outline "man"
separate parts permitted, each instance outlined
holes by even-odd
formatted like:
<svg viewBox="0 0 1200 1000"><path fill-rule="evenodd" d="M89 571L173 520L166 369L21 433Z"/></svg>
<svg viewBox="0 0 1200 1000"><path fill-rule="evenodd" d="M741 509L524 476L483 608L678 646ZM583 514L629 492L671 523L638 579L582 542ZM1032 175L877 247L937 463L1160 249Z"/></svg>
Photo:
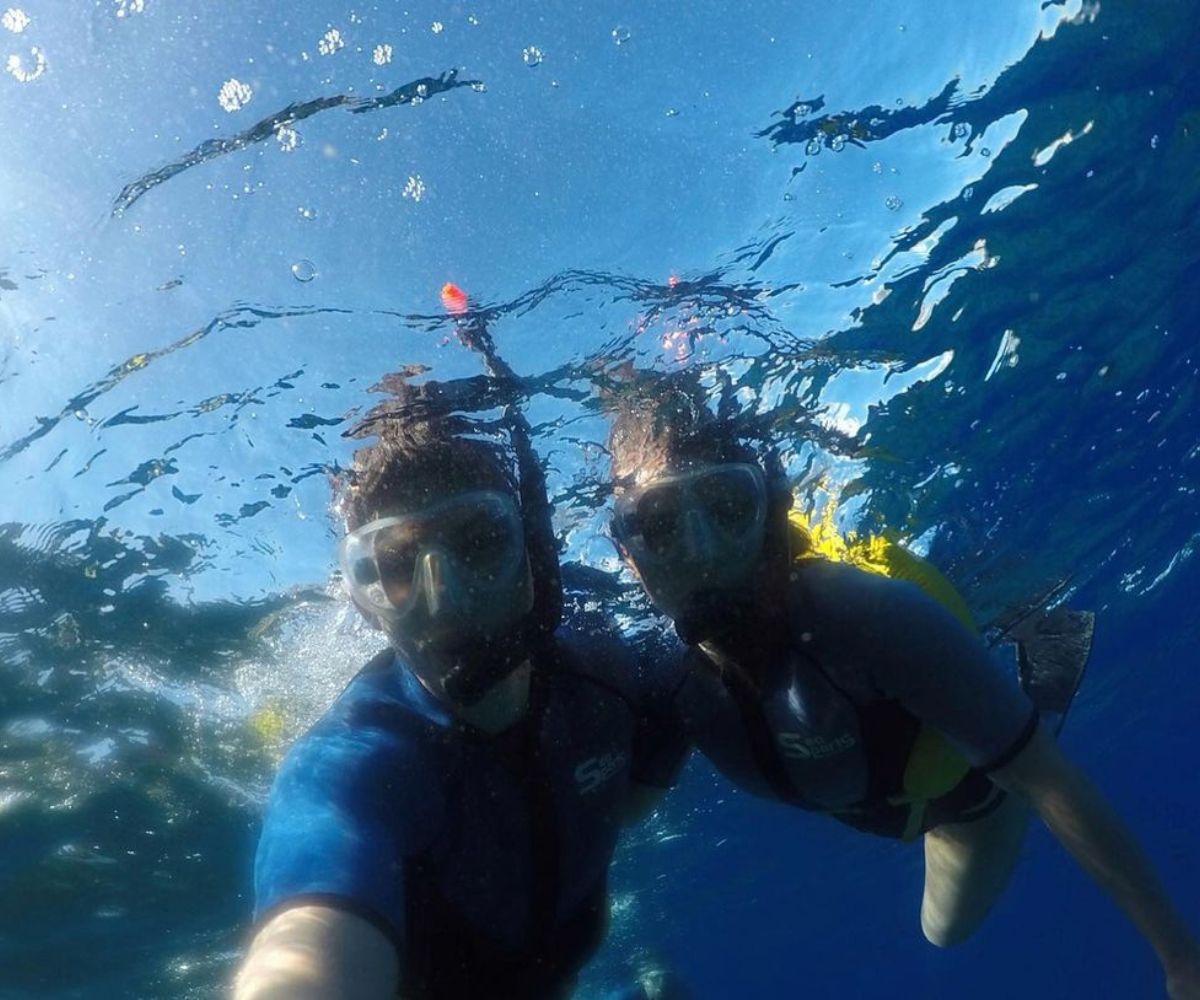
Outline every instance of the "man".
<svg viewBox="0 0 1200 1000"><path fill-rule="evenodd" d="M444 418L382 421L377 442L357 452L344 506L348 532L341 546L341 570L358 609L386 634L391 647L370 662L283 762L273 788L255 864L257 933L237 979L238 1000L352 998L562 997L603 935L607 913L605 883L621 820L669 780L682 751L658 746L643 722L630 659L615 638L579 621L557 632L561 596L543 483L531 452L519 452L515 476L499 449Z"/></svg>
<svg viewBox="0 0 1200 1000"><path fill-rule="evenodd" d="M927 940L944 947L968 938L984 918L1012 875L1031 806L1090 875L1110 893L1157 950L1172 998L1200 998L1198 949L1132 838L1088 780L1064 758L1028 697L996 671L977 632L917 585L816 557L812 535L789 516L793 498L775 452L744 432L731 417L715 417L695 383L666 381L632 386L618 398L610 441L616 496L612 534L653 604L672 620L691 653L685 670L667 694L697 745L734 781L753 792L833 816L861 830L908 839L924 834L926 874L920 921ZM1065 694L1046 707L1062 714L1075 688L1073 680ZM910 555L907 564L910 580L923 576Z"/></svg>

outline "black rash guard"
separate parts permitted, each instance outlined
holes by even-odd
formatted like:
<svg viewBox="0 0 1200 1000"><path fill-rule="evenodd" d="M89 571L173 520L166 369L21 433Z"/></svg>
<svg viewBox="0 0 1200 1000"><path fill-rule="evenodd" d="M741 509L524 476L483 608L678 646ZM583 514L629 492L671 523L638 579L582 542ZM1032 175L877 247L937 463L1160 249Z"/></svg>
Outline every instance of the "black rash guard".
<svg viewBox="0 0 1200 1000"><path fill-rule="evenodd" d="M689 736L722 772L744 789L767 797L782 798L779 781L786 781L793 793L786 800L822 811L838 812L860 806L878 792L879 720L887 717L890 729L907 730L909 740L922 723L942 733L972 767L976 776L1009 762L1023 748L1036 729L1036 711L1013 678L1006 677L980 638L918 587L840 564L811 559L796 565L788 597L792 647L784 661L772 666L751 710L766 738L747 722L746 698L699 649L689 650L682 675L672 684L674 705ZM774 781L762 766L765 738L778 761ZM894 756L907 753L907 746L897 745Z"/></svg>

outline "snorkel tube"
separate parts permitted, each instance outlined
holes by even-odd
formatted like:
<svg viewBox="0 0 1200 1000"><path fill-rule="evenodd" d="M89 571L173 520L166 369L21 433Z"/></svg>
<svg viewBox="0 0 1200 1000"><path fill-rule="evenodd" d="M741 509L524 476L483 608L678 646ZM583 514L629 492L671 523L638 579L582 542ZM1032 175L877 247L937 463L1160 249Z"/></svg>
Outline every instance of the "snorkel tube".
<svg viewBox="0 0 1200 1000"><path fill-rule="evenodd" d="M524 626L507 640L492 639L477 650L463 650L447 668L441 684L449 697L470 704L520 663L530 646L537 646L556 630L561 621L563 598L557 547L552 524L552 509L547 493L545 474L532 445L532 429L516 402L505 404L503 420L516 457L518 498L531 574L534 600ZM456 333L465 346L481 355L488 375L507 389L518 390L521 381L512 368L500 357L487 325L487 313L470 311L468 295L456 285L447 282L440 292L445 311L455 318Z"/></svg>

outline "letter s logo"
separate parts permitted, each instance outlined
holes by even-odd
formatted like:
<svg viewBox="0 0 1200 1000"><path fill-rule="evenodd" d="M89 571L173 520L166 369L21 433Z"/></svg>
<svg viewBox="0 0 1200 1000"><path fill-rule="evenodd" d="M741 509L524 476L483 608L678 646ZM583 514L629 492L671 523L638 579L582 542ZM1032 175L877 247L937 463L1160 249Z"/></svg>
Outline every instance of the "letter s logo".
<svg viewBox="0 0 1200 1000"><path fill-rule="evenodd" d="M581 795L586 795L595 791L615 775L626 761L626 755L619 753L608 753L601 756L590 758L580 763L573 772Z"/></svg>
<svg viewBox="0 0 1200 1000"><path fill-rule="evenodd" d="M805 760L811 759L813 755L806 743L802 733L777 733L777 741L784 756L794 759Z"/></svg>

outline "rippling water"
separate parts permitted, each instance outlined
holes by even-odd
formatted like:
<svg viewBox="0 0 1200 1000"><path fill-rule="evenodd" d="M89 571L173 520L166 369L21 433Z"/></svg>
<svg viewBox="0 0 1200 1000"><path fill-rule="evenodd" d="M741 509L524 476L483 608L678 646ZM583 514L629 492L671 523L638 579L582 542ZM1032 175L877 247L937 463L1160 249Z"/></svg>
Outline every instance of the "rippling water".
<svg viewBox="0 0 1200 1000"><path fill-rule="evenodd" d="M374 647L333 587L328 478L354 450L341 432L380 398L369 391L389 371L448 381L480 374L437 302L446 279L468 288L522 382L549 474L567 559L616 571L603 531L604 426L597 394L624 366L701 369L716 388L722 378L780 432L803 503L834 506L845 529L889 526L951 573L984 623L1031 595L1053 593L1101 611L1097 657L1066 741L1114 796L1195 921L1197 808L1173 773L1196 754L1195 614L1198 484L1196 239L1200 226L1200 17L1194 2L1006 2L975 10L943 0L803 6L695 4L674 12L629 6L344 8L183 10L156 0L122 0L75 13L26 2L3 15L0 132L0 997L212 997L227 979L247 927L249 870L259 808L276 759ZM616 866L615 931L586 988L597 996L644 947L670 958L701 996L1012 996L1154 995L1157 974L1140 944L1042 836L1006 901L976 941L948 956L919 943L917 855L744 800L697 763L662 814L631 837Z"/></svg>

